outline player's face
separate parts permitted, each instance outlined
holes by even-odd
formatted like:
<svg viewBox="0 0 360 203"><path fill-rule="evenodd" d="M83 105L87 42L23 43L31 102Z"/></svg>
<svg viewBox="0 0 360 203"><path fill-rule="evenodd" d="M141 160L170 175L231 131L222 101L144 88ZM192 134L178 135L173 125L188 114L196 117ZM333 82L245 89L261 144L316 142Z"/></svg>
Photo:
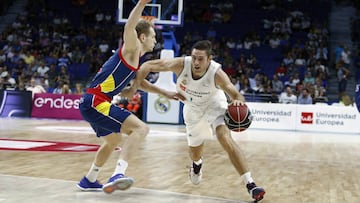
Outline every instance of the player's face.
<svg viewBox="0 0 360 203"><path fill-rule="evenodd" d="M147 52L149 52L153 51L154 48L156 43L156 34L153 28L150 28L149 33L149 34L144 36L144 38L143 45Z"/></svg>
<svg viewBox="0 0 360 203"><path fill-rule="evenodd" d="M206 72L210 64L211 59L210 58L207 54L205 50L201 50L193 49L191 54L192 60L192 71L193 77L198 78L203 76Z"/></svg>

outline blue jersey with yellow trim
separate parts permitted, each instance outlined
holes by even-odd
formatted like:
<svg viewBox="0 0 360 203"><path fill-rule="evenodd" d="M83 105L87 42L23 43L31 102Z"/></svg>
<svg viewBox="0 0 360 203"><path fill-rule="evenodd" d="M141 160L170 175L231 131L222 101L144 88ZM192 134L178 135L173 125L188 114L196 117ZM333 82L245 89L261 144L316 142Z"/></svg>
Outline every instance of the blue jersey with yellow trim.
<svg viewBox="0 0 360 203"><path fill-rule="evenodd" d="M135 74L138 69L126 63L122 56L121 49L117 49L113 55L104 63L102 67L92 80L89 86L90 88L94 88L103 93L110 98L111 98L121 92L135 76ZM139 65L145 61L145 55L139 58Z"/></svg>

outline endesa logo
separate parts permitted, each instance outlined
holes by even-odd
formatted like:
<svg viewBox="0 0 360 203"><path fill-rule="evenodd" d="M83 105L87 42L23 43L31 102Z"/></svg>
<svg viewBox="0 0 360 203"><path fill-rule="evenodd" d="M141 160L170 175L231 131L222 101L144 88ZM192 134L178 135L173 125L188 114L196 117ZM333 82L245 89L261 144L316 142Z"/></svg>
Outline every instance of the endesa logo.
<svg viewBox="0 0 360 203"><path fill-rule="evenodd" d="M313 113L311 112L302 112L301 115L301 123L304 124L312 124L313 122Z"/></svg>
<svg viewBox="0 0 360 203"><path fill-rule="evenodd" d="M39 97L34 100L34 105L39 108L46 106L46 107L58 109L79 109L79 107L80 99L66 98L64 97L66 96L61 96L57 98L51 98L47 97L43 98L44 97Z"/></svg>

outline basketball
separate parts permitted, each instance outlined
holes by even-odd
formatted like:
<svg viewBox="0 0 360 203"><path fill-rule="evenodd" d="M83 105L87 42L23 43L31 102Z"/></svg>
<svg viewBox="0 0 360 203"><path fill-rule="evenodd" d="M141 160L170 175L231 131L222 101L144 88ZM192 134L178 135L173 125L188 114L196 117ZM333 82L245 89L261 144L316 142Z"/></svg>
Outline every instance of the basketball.
<svg viewBox="0 0 360 203"><path fill-rule="evenodd" d="M240 132L246 130L251 124L252 120L252 116L250 110L247 106L246 104L237 106L231 104L231 105L228 106L228 108L225 113L225 123L229 129L235 132Z"/></svg>

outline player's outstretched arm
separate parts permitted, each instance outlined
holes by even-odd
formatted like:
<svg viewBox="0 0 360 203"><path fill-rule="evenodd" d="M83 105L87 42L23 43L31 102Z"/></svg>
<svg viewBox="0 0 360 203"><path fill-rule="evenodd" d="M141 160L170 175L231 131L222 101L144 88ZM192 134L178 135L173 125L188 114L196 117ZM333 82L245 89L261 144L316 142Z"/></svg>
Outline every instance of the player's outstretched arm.
<svg viewBox="0 0 360 203"><path fill-rule="evenodd" d="M144 91L153 93L162 95L167 98L169 99L185 101L185 97L179 93L175 91L169 91L161 88L153 84L146 80L143 80L140 85L140 89Z"/></svg>
<svg viewBox="0 0 360 203"><path fill-rule="evenodd" d="M133 84L134 88L139 88L141 84L145 79L147 75L151 72L168 72L166 71L174 72L177 76L182 71L183 65L183 58L181 57L175 57L177 58L167 59L161 59L151 60L146 62L142 64L139 70L137 71L135 80Z"/></svg>

